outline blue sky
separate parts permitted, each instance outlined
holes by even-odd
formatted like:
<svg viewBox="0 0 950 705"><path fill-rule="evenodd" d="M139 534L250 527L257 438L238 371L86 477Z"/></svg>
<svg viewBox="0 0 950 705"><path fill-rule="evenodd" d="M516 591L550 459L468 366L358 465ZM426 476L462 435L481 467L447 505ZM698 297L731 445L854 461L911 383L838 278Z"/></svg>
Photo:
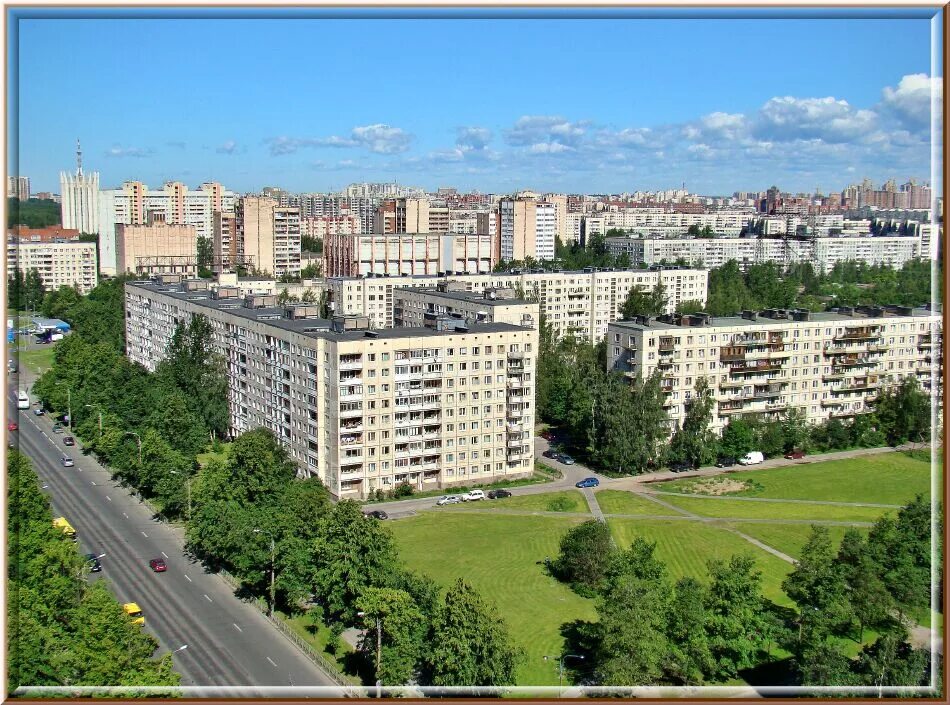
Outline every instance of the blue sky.
<svg viewBox="0 0 950 705"><path fill-rule="evenodd" d="M74 168L75 138L82 138L85 169L100 171L103 187L136 178L156 186L170 178L194 185L213 178L240 192L275 184L294 191L322 191L359 181L392 181L434 189L444 185L498 192L526 188L578 192L629 191L686 185L695 192L722 193L779 185L787 189L838 189L865 176L875 180L930 177L930 94L937 82L931 80L931 31L928 19L206 19L19 19L19 170L31 178L33 190L58 190L58 171Z"/></svg>

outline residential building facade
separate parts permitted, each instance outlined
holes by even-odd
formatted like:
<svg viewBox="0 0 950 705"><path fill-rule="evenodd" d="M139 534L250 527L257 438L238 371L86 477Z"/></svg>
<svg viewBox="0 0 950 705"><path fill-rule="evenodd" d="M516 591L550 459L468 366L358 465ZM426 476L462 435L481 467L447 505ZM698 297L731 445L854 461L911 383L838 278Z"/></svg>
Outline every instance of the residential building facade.
<svg viewBox="0 0 950 705"><path fill-rule="evenodd" d="M145 275L170 274L174 273L192 276L197 275L197 241L195 227L190 225L169 224L165 222L163 214L154 212L150 214L148 223L131 225L118 224L116 235L116 263L115 270L117 274L131 273Z"/></svg>
<svg viewBox="0 0 950 705"><path fill-rule="evenodd" d="M314 306L276 307L276 296L239 296L236 288L220 287L212 294L206 281L188 281L178 284L166 280L126 283L127 353L130 359L154 371L177 325L200 313L212 323L215 350L227 360L231 435L262 427L271 431L294 459L301 475L319 477L335 498L367 498L375 489L388 490L407 482L418 491L525 477L533 472L533 439L537 330L498 323L462 327L451 323L439 328L403 328L384 331L367 331L365 318L319 319Z"/></svg>
<svg viewBox="0 0 950 705"><path fill-rule="evenodd" d="M235 208L236 256L245 263L251 264L259 271L268 273L277 278L286 275L300 275L301 227L298 207L281 207L274 198L248 196L239 200Z"/></svg>
<svg viewBox="0 0 950 705"><path fill-rule="evenodd" d="M942 374L942 316L936 311L896 307L846 307L835 312L811 313L805 310L748 312L736 317L681 316L611 323L608 333L608 369L621 371L628 376L646 378L658 371L672 430L685 419L686 408L699 378L707 378L715 398L711 427L719 433L731 418L752 415L775 420L793 408L800 409L811 424L831 418L846 419L872 411L880 390L908 376L915 376L929 394L940 394Z"/></svg>
<svg viewBox="0 0 950 705"><path fill-rule="evenodd" d="M530 197L502 199L499 203L500 256L503 261L523 261L527 258L538 260L554 259L555 250L555 240L557 232L555 205Z"/></svg>
<svg viewBox="0 0 950 705"><path fill-rule="evenodd" d="M482 323L504 323L537 329L539 321L539 304L519 299L514 289L487 289L479 293L466 291L464 284L446 281L438 284L435 288L419 287L395 288L393 292L393 315L395 327L436 327L443 318L451 317L467 325Z"/></svg>
<svg viewBox="0 0 950 705"><path fill-rule="evenodd" d="M385 235L381 234L337 235L328 234L324 240L324 270L327 276L406 275L433 275L445 271L470 273L489 272L495 264L491 235L464 233L404 233Z"/></svg>
<svg viewBox="0 0 950 705"><path fill-rule="evenodd" d="M39 239L30 239L8 235L7 244L7 272L19 271L25 274L33 269L37 270L47 291L55 290L62 286L74 287L83 295L87 294L98 284L98 269L95 243L53 238Z"/></svg>

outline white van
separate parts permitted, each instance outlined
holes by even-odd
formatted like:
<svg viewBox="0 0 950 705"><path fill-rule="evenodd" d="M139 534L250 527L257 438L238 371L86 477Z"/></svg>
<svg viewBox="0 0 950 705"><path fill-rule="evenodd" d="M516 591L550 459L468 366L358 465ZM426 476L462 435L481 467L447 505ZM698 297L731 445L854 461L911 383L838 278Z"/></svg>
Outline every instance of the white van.
<svg viewBox="0 0 950 705"><path fill-rule="evenodd" d="M473 489L467 493L462 495L462 501L476 501L485 499L485 494L483 490L479 489Z"/></svg>
<svg viewBox="0 0 950 705"><path fill-rule="evenodd" d="M739 464L745 466L759 464L765 461L763 453L756 451L751 451L737 461Z"/></svg>

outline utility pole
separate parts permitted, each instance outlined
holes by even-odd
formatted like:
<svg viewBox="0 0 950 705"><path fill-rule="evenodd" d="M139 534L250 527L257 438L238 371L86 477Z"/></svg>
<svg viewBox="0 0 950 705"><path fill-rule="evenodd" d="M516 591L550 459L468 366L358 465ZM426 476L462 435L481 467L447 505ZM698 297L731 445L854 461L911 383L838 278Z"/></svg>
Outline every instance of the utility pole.
<svg viewBox="0 0 950 705"><path fill-rule="evenodd" d="M125 431L123 435L131 435L135 437L137 441L138 451L138 456L139 466L141 466L143 461L142 458L142 442L141 437L138 433L129 431Z"/></svg>

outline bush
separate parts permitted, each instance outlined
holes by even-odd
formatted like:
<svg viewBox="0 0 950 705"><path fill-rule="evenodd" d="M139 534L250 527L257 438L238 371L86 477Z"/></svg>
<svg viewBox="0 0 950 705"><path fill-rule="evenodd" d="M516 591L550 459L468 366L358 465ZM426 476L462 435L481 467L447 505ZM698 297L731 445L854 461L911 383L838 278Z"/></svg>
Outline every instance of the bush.
<svg viewBox="0 0 950 705"><path fill-rule="evenodd" d="M408 497L414 494L414 490L412 486L408 483L402 483L395 488L390 495L394 498L401 498Z"/></svg>
<svg viewBox="0 0 950 705"><path fill-rule="evenodd" d="M572 584L575 590L584 594L591 594L602 581L613 550L610 533L606 523L595 520L589 520L569 530L561 540L559 558L555 561L554 570L559 579Z"/></svg>
<svg viewBox="0 0 950 705"><path fill-rule="evenodd" d="M577 506L575 500L571 498L563 496L559 496L550 500L547 505L547 510L554 512L566 512L574 510Z"/></svg>

